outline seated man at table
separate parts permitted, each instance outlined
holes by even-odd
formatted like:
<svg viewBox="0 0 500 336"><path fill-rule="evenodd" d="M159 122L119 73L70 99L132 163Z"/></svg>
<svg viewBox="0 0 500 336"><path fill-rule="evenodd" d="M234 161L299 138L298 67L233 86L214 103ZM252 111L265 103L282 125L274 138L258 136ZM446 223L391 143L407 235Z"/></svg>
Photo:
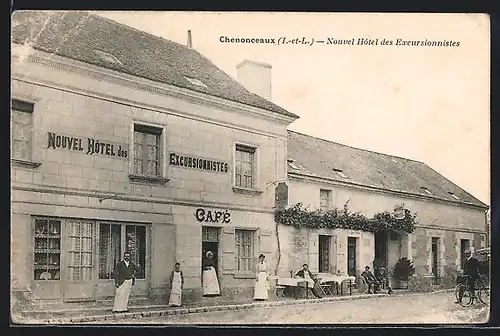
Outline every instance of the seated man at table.
<svg viewBox="0 0 500 336"><path fill-rule="evenodd" d="M319 287L320 287L319 280L315 277L313 275L308 269L308 264L303 264L303 268L296 273L295 275L296 277L300 277L306 279L310 279L314 281L314 285L312 286L308 285L310 288L313 294L317 297L321 297L320 293L321 291Z"/></svg>
<svg viewBox="0 0 500 336"><path fill-rule="evenodd" d="M361 273L361 275L364 279L366 283L368 286L368 293L371 294L369 293L377 294L379 287L379 283L378 281L370 270L370 266L365 266L365 271ZM371 290L373 287L373 293Z"/></svg>
<svg viewBox="0 0 500 336"><path fill-rule="evenodd" d="M303 268L296 273L295 276L301 277L304 278L308 278L313 279L313 275L308 269L308 264L303 264Z"/></svg>
<svg viewBox="0 0 500 336"><path fill-rule="evenodd" d="M382 286L384 283L388 291L388 294L394 293L390 285L390 281L389 274L387 270L384 266L379 266L376 270L376 278Z"/></svg>

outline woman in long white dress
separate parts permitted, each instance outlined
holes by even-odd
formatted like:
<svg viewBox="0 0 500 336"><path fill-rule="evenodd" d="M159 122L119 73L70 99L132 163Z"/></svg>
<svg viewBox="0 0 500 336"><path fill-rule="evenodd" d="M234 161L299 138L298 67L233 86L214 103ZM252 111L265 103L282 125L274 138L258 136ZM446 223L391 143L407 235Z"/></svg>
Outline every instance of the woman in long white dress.
<svg viewBox="0 0 500 336"><path fill-rule="evenodd" d="M203 296L220 296L220 289L216 271L214 267L215 263L213 259L213 252L209 251L206 253L206 257L204 261L203 274Z"/></svg>
<svg viewBox="0 0 500 336"><path fill-rule="evenodd" d="M180 263L176 262L175 265L175 270L171 274L170 278L171 288L171 292L169 300L169 306L181 307L182 301L182 292L184 281L183 275L180 269Z"/></svg>
<svg viewBox="0 0 500 336"><path fill-rule="evenodd" d="M268 274L267 265L265 262L265 257L262 253L259 257L259 261L256 267L256 281L254 291L254 299L260 301L264 300L268 300Z"/></svg>

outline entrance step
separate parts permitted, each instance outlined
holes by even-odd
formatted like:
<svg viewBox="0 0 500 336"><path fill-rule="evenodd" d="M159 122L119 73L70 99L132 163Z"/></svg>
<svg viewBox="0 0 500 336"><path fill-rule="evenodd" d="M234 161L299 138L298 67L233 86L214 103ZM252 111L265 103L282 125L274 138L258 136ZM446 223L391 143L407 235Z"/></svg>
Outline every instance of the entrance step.
<svg viewBox="0 0 500 336"><path fill-rule="evenodd" d="M63 302L59 301L55 302L33 302L30 307L21 312L22 314L29 315L42 315L50 313L50 314L67 313L73 313L77 314L86 311L111 310L114 302L114 298L106 298L89 302ZM129 301L129 306L134 307L154 306L159 304L146 297L140 296L136 297L131 297Z"/></svg>

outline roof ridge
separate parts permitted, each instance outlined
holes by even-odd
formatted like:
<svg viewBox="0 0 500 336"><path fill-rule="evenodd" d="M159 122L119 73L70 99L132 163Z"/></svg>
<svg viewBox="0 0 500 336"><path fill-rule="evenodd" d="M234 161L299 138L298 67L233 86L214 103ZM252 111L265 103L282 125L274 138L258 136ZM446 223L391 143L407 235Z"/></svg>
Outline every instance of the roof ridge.
<svg viewBox="0 0 500 336"><path fill-rule="evenodd" d="M185 48L186 49L193 51L201 55L201 54L194 49L186 46L182 44L166 38L158 35L155 35L151 33L141 30L138 29L123 23L117 21L107 17L103 16L100 15L95 12L89 11L90 12L92 16L97 17L104 20L119 26L126 27L126 28L142 34L148 35L156 39L160 39L180 46Z"/></svg>
<svg viewBox="0 0 500 336"><path fill-rule="evenodd" d="M312 138L326 142L339 145L361 151L373 153L390 157L415 162L420 164L427 165L425 162L413 159L411 159L395 155L375 151L361 148L348 145L337 142L330 140L325 139L314 136L299 132L291 130L288 130L288 132L296 133L297 134L311 138Z"/></svg>
<svg viewBox="0 0 500 336"><path fill-rule="evenodd" d="M222 73L233 81L240 86L240 88L246 91L250 94L260 99L264 100L273 105L279 108L283 108L274 102L267 99L250 91L237 80L230 75L219 67L210 59L200 52L195 49L182 44L172 40L166 38L162 36L157 35L144 31L138 29L123 23L114 20L104 16L99 15L93 12L89 12L92 16L100 18L112 23L122 26L134 31L144 34L148 35L157 39L160 39L177 45L197 54L205 60L211 65L218 71ZM288 111L286 112L294 114Z"/></svg>

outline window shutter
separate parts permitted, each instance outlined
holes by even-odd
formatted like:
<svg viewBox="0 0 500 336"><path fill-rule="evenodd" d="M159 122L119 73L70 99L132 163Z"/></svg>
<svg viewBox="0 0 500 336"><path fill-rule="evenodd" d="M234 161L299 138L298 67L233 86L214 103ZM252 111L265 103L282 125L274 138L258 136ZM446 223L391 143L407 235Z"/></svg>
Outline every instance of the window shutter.
<svg viewBox="0 0 500 336"><path fill-rule="evenodd" d="M318 233L314 232L310 232L309 235L309 241L308 260L309 270L312 272L318 272L318 262L319 254L318 256L319 250L318 242L319 238Z"/></svg>
<svg viewBox="0 0 500 336"><path fill-rule="evenodd" d="M234 228L230 228L224 227L222 230L221 240L222 244L222 265L223 273L230 274L234 270L235 256L235 232Z"/></svg>
<svg viewBox="0 0 500 336"><path fill-rule="evenodd" d="M330 272L332 273L336 273L338 268L338 261L337 263L338 258L337 253L338 253L337 242L337 236L333 235L335 236L331 236L330 241Z"/></svg>
<svg viewBox="0 0 500 336"><path fill-rule="evenodd" d="M272 253L273 247L273 239L272 232L269 230L259 230L260 234L260 253L267 254L268 254Z"/></svg>

